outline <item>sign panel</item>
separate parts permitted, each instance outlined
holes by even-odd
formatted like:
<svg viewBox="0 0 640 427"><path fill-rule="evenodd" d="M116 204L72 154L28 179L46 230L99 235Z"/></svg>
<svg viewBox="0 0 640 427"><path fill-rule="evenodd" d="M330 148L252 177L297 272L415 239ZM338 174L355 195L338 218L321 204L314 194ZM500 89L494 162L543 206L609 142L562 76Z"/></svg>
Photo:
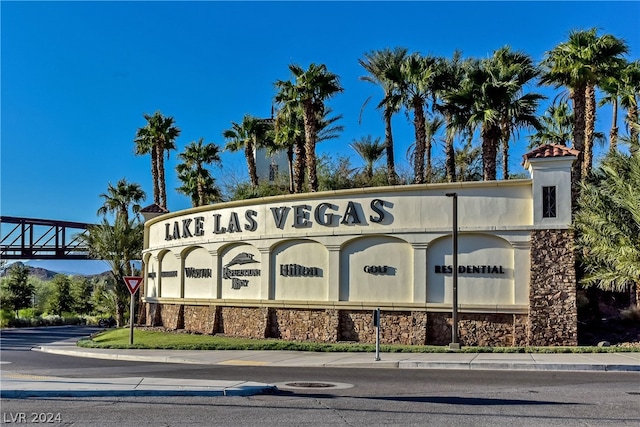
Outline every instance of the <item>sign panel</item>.
<svg viewBox="0 0 640 427"><path fill-rule="evenodd" d="M123 278L129 290L132 295L136 293L142 282L143 278L138 276L124 276Z"/></svg>

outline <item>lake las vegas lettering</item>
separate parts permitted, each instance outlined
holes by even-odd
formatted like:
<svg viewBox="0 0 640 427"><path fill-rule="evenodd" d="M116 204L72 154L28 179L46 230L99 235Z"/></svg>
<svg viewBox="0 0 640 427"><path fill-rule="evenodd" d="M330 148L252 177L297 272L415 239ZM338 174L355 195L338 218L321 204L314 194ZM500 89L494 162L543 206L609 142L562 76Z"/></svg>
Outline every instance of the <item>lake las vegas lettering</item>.
<svg viewBox="0 0 640 427"><path fill-rule="evenodd" d="M280 229L284 229L288 223L294 228L311 228L315 224L327 227L334 227L340 225L367 225L367 216L361 204L350 200L342 211L337 205L327 202L322 202L314 207L306 204L274 207L270 208L274 225ZM241 212L232 211L225 215L218 213L213 214L213 228L212 233L217 234L248 232L255 232L258 227L258 212L251 209ZM165 223L165 240L169 241L205 235L205 217L200 216ZM373 199L370 203L368 220L373 223L383 223L388 216L388 212L384 209L391 207L391 203L378 199Z"/></svg>

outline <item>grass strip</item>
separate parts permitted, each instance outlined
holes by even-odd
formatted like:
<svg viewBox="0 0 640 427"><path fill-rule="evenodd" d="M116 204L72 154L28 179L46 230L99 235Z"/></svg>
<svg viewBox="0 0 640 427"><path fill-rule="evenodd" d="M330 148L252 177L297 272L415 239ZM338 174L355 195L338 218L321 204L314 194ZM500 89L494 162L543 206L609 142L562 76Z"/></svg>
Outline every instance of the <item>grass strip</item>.
<svg viewBox="0 0 640 427"><path fill-rule="evenodd" d="M129 346L129 335L130 331L127 327L100 332L89 338L79 340L77 346L87 348L134 349L204 350L279 350L321 352L375 352L375 344L351 343L333 343L297 342L273 339L257 339L239 338L210 335L153 331L134 329L134 344ZM623 352L640 352L640 347L613 346L607 347L586 346L566 347L486 347L464 346L458 351L464 353L600 353ZM380 345L380 351L387 353L445 353L449 351L448 346L420 345L385 345Z"/></svg>

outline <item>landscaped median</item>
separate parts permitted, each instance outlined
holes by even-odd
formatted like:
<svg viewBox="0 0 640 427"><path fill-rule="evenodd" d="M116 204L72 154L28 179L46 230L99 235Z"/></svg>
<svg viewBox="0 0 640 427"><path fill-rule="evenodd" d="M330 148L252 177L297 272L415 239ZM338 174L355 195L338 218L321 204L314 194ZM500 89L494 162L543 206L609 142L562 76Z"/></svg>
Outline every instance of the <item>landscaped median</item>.
<svg viewBox="0 0 640 427"><path fill-rule="evenodd" d="M299 342L271 339L257 339L237 338L214 335L193 334L141 329L134 329L134 344L129 346L129 336L130 330L125 328L103 331L92 336L78 341L77 345L84 348L139 349L197 350L277 350L323 352L375 352L375 344L349 343L327 343ZM479 353L603 353L640 352L640 345L615 345L606 347L588 346L564 347L475 347L463 346L458 352ZM444 353L450 351L448 346L434 346L380 345L380 351L387 353Z"/></svg>

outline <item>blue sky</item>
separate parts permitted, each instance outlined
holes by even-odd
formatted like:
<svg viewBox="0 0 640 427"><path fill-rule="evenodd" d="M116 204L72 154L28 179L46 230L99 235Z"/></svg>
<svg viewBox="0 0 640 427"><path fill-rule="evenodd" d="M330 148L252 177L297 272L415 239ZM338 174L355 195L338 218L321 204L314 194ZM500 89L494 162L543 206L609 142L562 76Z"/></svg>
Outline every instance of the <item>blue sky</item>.
<svg viewBox="0 0 640 427"><path fill-rule="evenodd" d="M288 64L295 63L306 68L311 62L323 63L339 77L345 91L329 102L335 113L343 115L344 131L339 139L318 145L321 153L350 156L355 166L361 163L348 144L365 135L384 137L381 115L370 103L359 123L361 106L370 95L379 101L380 89L357 78L365 74L357 61L365 52L399 45L424 54L449 56L459 48L465 57L485 57L504 45L527 52L536 60L567 38L570 30L596 27L625 40L631 48L629 60L640 57L640 2L245 2L1 2L1 214L6 215L87 222L98 222L96 212L103 201L97 196L122 177L142 185L152 203L150 158L135 156L133 140L137 129L145 124L142 114L158 111L174 117L182 132L177 141L179 151L190 142L201 138L224 146L223 131L246 114L269 117L275 81L290 79ZM224 153L222 169L212 169L220 185L246 178L246 165L241 153ZM405 151L413 141L413 127L402 113L393 120L397 162L406 164ZM174 170L177 157L175 151L166 165L169 210L174 211L190 207L189 198L173 191L179 185ZM512 171L519 173L521 158L527 144L523 132L512 153ZM610 122L609 110L601 110L596 128L606 133ZM556 92L547 88L539 90L553 97Z"/></svg>

